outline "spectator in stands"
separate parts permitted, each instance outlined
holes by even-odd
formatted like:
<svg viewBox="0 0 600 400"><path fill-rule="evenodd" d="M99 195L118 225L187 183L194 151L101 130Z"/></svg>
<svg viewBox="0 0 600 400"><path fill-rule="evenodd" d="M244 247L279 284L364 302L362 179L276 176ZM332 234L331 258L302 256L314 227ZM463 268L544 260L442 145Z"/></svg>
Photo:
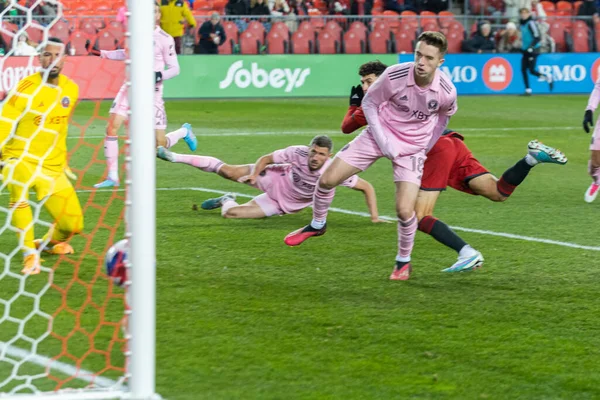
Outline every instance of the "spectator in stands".
<svg viewBox="0 0 600 400"><path fill-rule="evenodd" d="M160 9L161 15L160 24L162 29L167 33L173 37L175 41L176 53L181 55L182 49L182 37L184 34L184 25L186 21L192 29L196 26L195 21L186 1L182 0L160 0L162 1Z"/></svg>
<svg viewBox="0 0 600 400"><path fill-rule="evenodd" d="M522 43L521 39L521 35L514 22L508 22L506 25L506 29L501 32L500 38L498 42L498 46L497 51L500 53L521 52Z"/></svg>
<svg viewBox="0 0 600 400"><path fill-rule="evenodd" d="M271 13L267 4L265 0L251 0L250 15L270 15Z"/></svg>
<svg viewBox="0 0 600 400"><path fill-rule="evenodd" d="M27 32L23 32L18 38L17 44L14 50L14 56L33 56L38 54L35 48L29 44L29 38Z"/></svg>
<svg viewBox="0 0 600 400"><path fill-rule="evenodd" d="M227 15L239 16L240 15L249 15L249 9L247 3L243 0L229 0L226 6L226 7L225 11Z"/></svg>
<svg viewBox="0 0 600 400"><path fill-rule="evenodd" d="M280 16L289 15L291 11L291 10L286 0L269 0L269 4L270 14L274 16Z"/></svg>
<svg viewBox="0 0 600 400"><path fill-rule="evenodd" d="M4 56L8 51L8 47L2 35L0 35L0 56Z"/></svg>
<svg viewBox="0 0 600 400"><path fill-rule="evenodd" d="M430 11L436 13L436 14L442 11L448 10L449 6L448 0L418 0L417 4L418 4L419 11Z"/></svg>
<svg viewBox="0 0 600 400"><path fill-rule="evenodd" d="M463 52L472 53L486 53L495 52L496 48L493 36L491 32L491 24L486 20L482 20L479 25L477 31L470 39L464 40L462 44L462 48Z"/></svg>
<svg viewBox="0 0 600 400"><path fill-rule="evenodd" d="M218 46L222 45L227 38L223 27L220 23L220 17L217 11L211 14L211 19L203 23L199 30L199 34L200 38L199 43L195 46L194 53L197 54L218 54Z"/></svg>
<svg viewBox="0 0 600 400"><path fill-rule="evenodd" d="M330 0L329 3L328 7L328 11L330 15L348 15L350 11L350 5L348 0Z"/></svg>
<svg viewBox="0 0 600 400"><path fill-rule="evenodd" d="M408 0L404 1L404 4L402 4L396 0L385 0L384 6L384 10L387 10L394 11L400 14L403 11L412 11L416 12L416 8L413 0Z"/></svg>
<svg viewBox="0 0 600 400"><path fill-rule="evenodd" d="M584 0L579 9L576 16L583 17L588 17L586 18L578 18L584 20L585 20L588 25L593 28L595 22L599 20L598 8L597 8L595 0Z"/></svg>

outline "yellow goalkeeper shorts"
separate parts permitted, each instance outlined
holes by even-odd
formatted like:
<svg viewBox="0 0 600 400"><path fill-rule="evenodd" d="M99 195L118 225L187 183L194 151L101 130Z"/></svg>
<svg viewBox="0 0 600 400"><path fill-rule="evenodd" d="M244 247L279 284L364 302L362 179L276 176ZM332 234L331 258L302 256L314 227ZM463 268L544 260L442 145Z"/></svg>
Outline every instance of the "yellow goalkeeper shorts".
<svg viewBox="0 0 600 400"><path fill-rule="evenodd" d="M74 188L62 169L60 171L43 167L39 168L36 164L17 159L9 159L4 161L4 166L2 170L3 179L10 193L10 203L16 203L29 200L29 191L33 189L37 195L38 202L45 197L69 188Z"/></svg>

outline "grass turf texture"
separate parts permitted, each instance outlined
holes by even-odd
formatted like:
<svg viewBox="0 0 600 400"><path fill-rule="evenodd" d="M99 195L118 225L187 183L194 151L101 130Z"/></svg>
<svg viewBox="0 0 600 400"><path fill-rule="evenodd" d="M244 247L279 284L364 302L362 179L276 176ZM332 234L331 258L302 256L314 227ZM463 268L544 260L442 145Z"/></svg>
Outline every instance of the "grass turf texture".
<svg viewBox="0 0 600 400"><path fill-rule="evenodd" d="M389 282L396 249L396 224L372 224L367 218L331 212L328 233L293 249L283 245L283 236L311 220L310 209L296 215L259 220L223 220L218 211L192 211L192 205L217 195L179 188L197 187L255 195L258 191L188 167L157 160L157 187L177 189L157 192L158 293L157 328L157 391L168 399L313 399L317 398L524 399L591 399L600 397L600 349L596 270L598 252L471 233L460 233L465 240L485 254L484 269L472 273L444 274L439 271L455 262L455 253L418 232L413 256L414 274L408 282ZM591 181L586 173L589 138L580 127L586 100L583 96L531 97L462 97L451 127L460 131L476 157L497 176L525 155L528 141L537 138L564 151L570 159L566 166L538 165L507 202L501 204L449 190L441 195L434 215L452 225L596 246L598 205L583 203L583 193ZM198 137L198 154L215 156L231 164L253 163L260 155L291 145L307 144L315 134L331 134L337 150L354 137L337 133L348 102L338 99L306 99L302 100L210 101L168 101L169 129L190 121ZM86 190L102 178L104 171L102 152L103 119L110 104L81 103L74 120L85 125L85 140L70 139L73 169L86 172L78 185ZM394 216L392 173L389 161L381 160L361 176L375 185L381 215ZM361 194L339 187L333 206L354 211L367 211ZM83 205L88 200L103 208L112 192L80 193ZM99 229L90 247L98 253L105 247L111 230ZM103 210L90 206L86 215L86 232L91 232ZM75 354L83 354L90 344L76 335L68 341ZM117 220L122 204L114 200L104 220L109 227ZM51 313L62 302L50 291L41 306ZM86 254L79 269L96 271L98 260ZM14 282L0 281L4 300L14 293ZM11 308L11 313L26 315L32 308L26 301ZM94 327L98 316L84 306L82 319ZM72 279L72 270L57 270L57 285ZM55 320L55 330L71 330L73 319ZM94 284L94 294L105 295L108 284L103 278ZM12 233L5 233L1 239L3 252L13 247ZM44 354L52 357L61 350L50 338ZM105 346L112 331L98 334L98 347ZM67 301L80 302L86 291L72 292ZM12 337L3 322L1 341ZM173 151L188 152L182 140ZM120 314L116 306L108 313L115 320ZM88 360L82 366L93 369L98 361ZM14 257L13 272L19 268L20 257ZM80 248L86 241L78 237L73 244ZM69 134L79 136L82 132L75 126Z"/></svg>

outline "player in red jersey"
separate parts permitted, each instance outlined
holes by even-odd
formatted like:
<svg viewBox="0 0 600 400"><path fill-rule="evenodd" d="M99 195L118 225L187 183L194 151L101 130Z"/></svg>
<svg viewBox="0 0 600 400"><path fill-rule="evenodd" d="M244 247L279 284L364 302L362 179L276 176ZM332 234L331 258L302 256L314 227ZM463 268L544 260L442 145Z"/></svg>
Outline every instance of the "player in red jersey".
<svg viewBox="0 0 600 400"><path fill-rule="evenodd" d="M458 259L456 263L442 271L451 272L470 270L481 266L484 260L480 252L472 248L447 225L433 216L434 207L441 192L449 186L464 193L482 196L496 202L503 202L510 196L518 185L522 183L533 166L542 163L566 164L567 158L558 150L534 140L528 143L528 153L512 167L505 171L500 180L491 174L472 154L464 142L463 136L452 130L447 129L427 154L419 194L415 208L419 222L418 229L422 232L428 234L441 243L457 251ZM352 88L350 98L350 106L340 128L345 133L351 133L367 124L361 105L362 96L387 67L378 61L373 61L360 66L361 85Z"/></svg>

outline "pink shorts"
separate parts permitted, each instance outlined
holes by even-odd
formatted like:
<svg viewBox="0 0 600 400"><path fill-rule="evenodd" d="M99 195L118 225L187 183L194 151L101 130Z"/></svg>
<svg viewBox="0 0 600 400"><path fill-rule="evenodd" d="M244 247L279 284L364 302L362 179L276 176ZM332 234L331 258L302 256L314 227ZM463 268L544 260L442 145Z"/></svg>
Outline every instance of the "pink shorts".
<svg viewBox="0 0 600 400"><path fill-rule="evenodd" d="M339 157L343 161L352 166L363 171L372 165L377 160L385 157L379 148L375 140L369 132L365 130L338 152L335 157ZM425 150L416 154L407 156L398 156L392 161L394 173L394 182L411 182L420 186L423 171L423 167L426 159Z"/></svg>
<svg viewBox="0 0 600 400"><path fill-rule="evenodd" d="M123 85L120 89L110 109L109 113L119 115L129 119L129 106L127 92L127 86ZM162 96L162 90L156 89L154 99L155 129L160 130L166 129L167 125L167 117Z"/></svg>
<svg viewBox="0 0 600 400"><path fill-rule="evenodd" d="M596 151L600 151L600 125L599 127L600 120L596 122L593 133L590 146L590 150Z"/></svg>
<svg viewBox="0 0 600 400"><path fill-rule="evenodd" d="M281 215L285 214L278 202L268 194L273 191L274 181L275 175L279 173L272 169L267 169L259 177L253 187L254 187L260 190L264 193L253 198L253 201L255 201L265 214L266 217L270 217L276 215ZM251 172L254 168L254 164L249 164L250 170Z"/></svg>

